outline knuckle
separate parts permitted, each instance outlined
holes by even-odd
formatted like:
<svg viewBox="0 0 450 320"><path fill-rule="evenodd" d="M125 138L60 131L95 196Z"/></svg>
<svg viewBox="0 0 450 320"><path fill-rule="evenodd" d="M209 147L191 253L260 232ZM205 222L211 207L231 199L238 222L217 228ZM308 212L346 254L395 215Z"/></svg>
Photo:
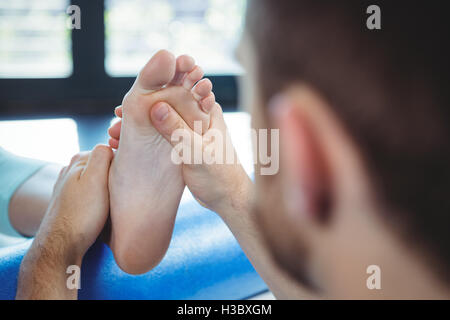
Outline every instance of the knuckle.
<svg viewBox="0 0 450 320"><path fill-rule="evenodd" d="M112 155L112 151L111 148L105 145L96 145L93 150L92 152L94 157L95 156L96 156L104 158L108 158Z"/></svg>
<svg viewBox="0 0 450 320"><path fill-rule="evenodd" d="M65 166L61 168L59 172L59 176L58 174L59 177L63 176L66 171L68 167L69 166Z"/></svg>
<svg viewBox="0 0 450 320"><path fill-rule="evenodd" d="M178 118L177 117L173 123L171 130L172 131L179 129L183 129L184 127L181 119Z"/></svg>
<svg viewBox="0 0 450 320"><path fill-rule="evenodd" d="M176 118L169 122L168 122L167 126L166 126L164 131L165 135L171 135L176 134L174 133L182 128L182 124L180 120Z"/></svg>
<svg viewBox="0 0 450 320"><path fill-rule="evenodd" d="M81 153L78 153L73 156L72 157L68 166L69 167L73 166L76 163L80 160L82 155Z"/></svg>
<svg viewBox="0 0 450 320"><path fill-rule="evenodd" d="M78 160L79 158L80 160L81 155L82 154L79 153L75 154L73 157L72 155L71 161L72 163Z"/></svg>
<svg viewBox="0 0 450 320"><path fill-rule="evenodd" d="M216 102L214 106L214 108L216 108L218 112L223 112L222 108L220 104Z"/></svg>

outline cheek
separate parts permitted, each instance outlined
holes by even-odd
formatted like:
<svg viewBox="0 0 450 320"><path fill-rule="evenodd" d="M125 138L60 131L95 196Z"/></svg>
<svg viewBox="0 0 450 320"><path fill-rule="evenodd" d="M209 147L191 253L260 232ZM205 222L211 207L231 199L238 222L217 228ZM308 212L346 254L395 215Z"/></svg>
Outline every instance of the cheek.
<svg viewBox="0 0 450 320"><path fill-rule="evenodd" d="M284 220L285 212L279 185L278 180L275 176L267 176L255 175L256 188L255 207L255 214L258 222L266 238L269 247L273 247L274 249L279 246L280 234L286 230L286 224Z"/></svg>
<svg viewBox="0 0 450 320"><path fill-rule="evenodd" d="M265 245L270 253L274 262L301 285L313 290L317 291L318 289L313 280L308 269L309 257L308 243L296 229L287 217L280 186L281 185L276 176L272 177L264 176L256 176L256 193L254 209L254 215L264 237Z"/></svg>

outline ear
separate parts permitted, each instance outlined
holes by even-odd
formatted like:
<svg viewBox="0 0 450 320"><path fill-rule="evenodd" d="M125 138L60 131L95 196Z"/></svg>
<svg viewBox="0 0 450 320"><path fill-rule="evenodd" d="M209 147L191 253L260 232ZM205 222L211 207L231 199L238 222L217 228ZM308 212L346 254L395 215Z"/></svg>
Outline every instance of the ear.
<svg viewBox="0 0 450 320"><path fill-rule="evenodd" d="M318 137L318 128L315 124L314 114L305 111L316 106L301 105L305 103L294 95L287 92L279 95L271 101L270 108L273 126L280 129L280 154L281 164L280 168L285 206L291 218L295 220L308 218L318 223L324 223L330 214L330 207L332 196L330 184L330 178L324 151Z"/></svg>

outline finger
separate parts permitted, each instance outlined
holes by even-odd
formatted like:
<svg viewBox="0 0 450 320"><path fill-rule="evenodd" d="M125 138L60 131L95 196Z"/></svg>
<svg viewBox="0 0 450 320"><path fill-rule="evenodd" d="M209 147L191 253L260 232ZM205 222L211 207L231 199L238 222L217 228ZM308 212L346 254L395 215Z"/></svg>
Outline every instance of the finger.
<svg viewBox="0 0 450 320"><path fill-rule="evenodd" d="M184 130L184 134L192 136L193 132L185 122L175 110L168 104L164 102L157 102L152 108L150 112L150 116L153 124L157 131L170 143L174 146L179 143L176 141L172 141L172 137L177 130Z"/></svg>
<svg viewBox="0 0 450 320"><path fill-rule="evenodd" d="M71 160L68 166L69 168L73 166L77 163L81 161L85 162L86 161L87 161L89 154L89 152L83 151L85 152L80 152L74 155Z"/></svg>
<svg viewBox="0 0 450 320"><path fill-rule="evenodd" d="M66 174L68 170L68 166L64 166L60 171L58 175L57 179L53 187L53 191L54 191L59 188L59 187L64 179L65 179Z"/></svg>
<svg viewBox="0 0 450 320"><path fill-rule="evenodd" d="M113 157L113 153L112 149L108 146L104 145L97 145L90 153L88 161L83 173L83 177L93 177L97 181L103 181L107 182L110 164Z"/></svg>
<svg viewBox="0 0 450 320"><path fill-rule="evenodd" d="M58 178L59 179L65 176L66 172L67 172L67 168L69 167L65 166L62 168L61 169L59 173Z"/></svg>

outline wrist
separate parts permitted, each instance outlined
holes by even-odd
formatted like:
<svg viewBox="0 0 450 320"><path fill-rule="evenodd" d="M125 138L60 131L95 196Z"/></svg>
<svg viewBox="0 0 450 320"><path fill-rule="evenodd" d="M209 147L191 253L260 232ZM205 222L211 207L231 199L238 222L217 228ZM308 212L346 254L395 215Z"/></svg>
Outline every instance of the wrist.
<svg viewBox="0 0 450 320"><path fill-rule="evenodd" d="M38 256L49 261L42 262L54 265L55 267L59 265L65 268L71 265L76 265L80 267L82 260L86 251L82 248L74 241L70 237L69 235L61 232L51 231L38 233L30 249L33 253L35 257Z"/></svg>
<svg viewBox="0 0 450 320"><path fill-rule="evenodd" d="M240 169L233 179L233 183L228 184L228 190L225 195L217 205L215 212L217 213L226 221L229 216L241 215L249 212L251 204L251 196L253 187L253 183L251 180L242 168Z"/></svg>
<svg viewBox="0 0 450 320"><path fill-rule="evenodd" d="M54 254L59 260L81 261L89 247L84 244L84 238L81 234L76 234L77 226L69 226L65 220L57 214L58 206L57 202L53 201L50 205L33 243L33 246L37 246L42 250L47 250Z"/></svg>

